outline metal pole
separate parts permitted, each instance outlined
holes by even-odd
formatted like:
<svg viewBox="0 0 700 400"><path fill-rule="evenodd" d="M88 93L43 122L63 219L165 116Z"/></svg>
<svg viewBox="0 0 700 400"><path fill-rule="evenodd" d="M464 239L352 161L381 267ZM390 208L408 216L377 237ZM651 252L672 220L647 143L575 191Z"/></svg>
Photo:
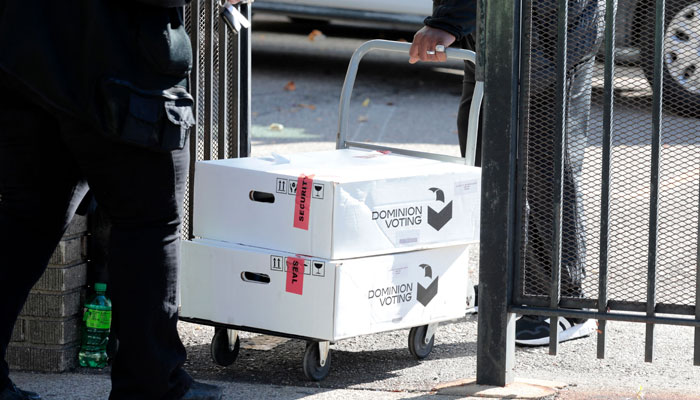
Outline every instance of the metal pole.
<svg viewBox="0 0 700 400"><path fill-rule="evenodd" d="M663 52L665 0L657 0L655 11L655 37L654 70L652 116L651 173L650 211L649 232L649 242L647 288L647 317L654 317L656 302L656 275L658 244L658 208L660 151L662 116L663 80ZM654 324L649 322L646 327L645 350L645 362L652 362L653 356Z"/></svg>
<svg viewBox="0 0 700 400"><path fill-rule="evenodd" d="M240 146L239 153L239 157L247 157L250 155L251 147L250 137L251 133L251 69L252 64L251 45L251 29L242 29L240 33L240 94L239 116L240 120L240 135L239 140ZM244 3L240 5L241 13L249 20L251 20L252 14L252 5L249 3Z"/></svg>
<svg viewBox="0 0 700 400"><path fill-rule="evenodd" d="M697 243L696 258L696 285L695 308L695 319L700 321L700 201L698 204L698 232L696 238ZM694 344L694 365L700 366L700 327L695 327Z"/></svg>
<svg viewBox="0 0 700 400"><path fill-rule="evenodd" d="M211 155L212 145L211 141L213 125L213 63L214 41L213 37L214 33L213 20L214 8L219 6L212 1L205 1L205 10L204 61L204 114L202 117L204 130L203 145L203 160L211 160Z"/></svg>
<svg viewBox="0 0 700 400"><path fill-rule="evenodd" d="M235 158L240 157L240 134L241 130L240 121L240 102L241 97L240 88L240 47L241 33L230 35L227 45L228 70L226 71L229 101L227 109L229 114L228 119L228 147L227 158Z"/></svg>
<svg viewBox="0 0 700 400"><path fill-rule="evenodd" d="M217 159L225 159L227 154L226 148L227 144L227 131L229 126L228 121L230 117L227 112L227 103L230 101L227 89L228 85L227 79L229 66L227 56L228 43L229 37L227 24L220 20L218 26L218 63L219 69L218 78L218 131L217 138L218 142L217 151ZM214 13L216 18L220 18L218 10Z"/></svg>
<svg viewBox="0 0 700 400"><path fill-rule="evenodd" d="M557 48L555 63L556 72L555 95L555 104L559 105L559 109L551 111L556 112L555 119L555 128L553 142L554 163L553 168L553 183L552 187L553 193L552 218L553 224L551 241L552 247L552 258L550 288L550 307L554 309L558 308L560 297L561 257L562 247L562 211L563 203L564 159L566 140L566 114L567 92L566 82L567 68L567 42L568 0L558 0ZM550 333L549 354L556 355L558 344L558 316L552 316L550 320Z"/></svg>
<svg viewBox="0 0 700 400"><path fill-rule="evenodd" d="M521 10L519 0L490 0L486 8L486 0L479 0L478 5L479 13L485 16L476 22L484 24L478 43L480 56L477 68L484 76L485 87L484 132L490 132L483 137L482 186L482 201L481 220L490 222L481 226L479 303L477 351L477 384L504 386L513 381L513 373L515 346L515 314L508 312L512 297L512 285L514 261L517 250L514 245L515 240L517 140L520 27ZM509 117L504 118L504 113L508 113Z"/></svg>
<svg viewBox="0 0 700 400"><path fill-rule="evenodd" d="M604 76L604 101L602 167L601 209L599 279L598 312L607 313L608 292L607 288L608 278L608 264L610 237L610 193L612 136L614 112L613 108L615 63L615 20L617 8L617 0L606 0L605 27L605 53ZM606 328L607 320L598 320L597 357L602 360L605 356Z"/></svg>
<svg viewBox="0 0 700 400"><path fill-rule="evenodd" d="M194 0L189 7L190 25L190 36L192 48L193 60L192 71L190 77L190 91L194 100L193 108L196 120L198 117L198 102L199 98L198 94L199 86L199 28L200 0ZM193 231L194 189L194 169L197 158L198 124L191 130L189 139L190 155L190 159L188 183L188 209L187 238L190 239L194 238Z"/></svg>

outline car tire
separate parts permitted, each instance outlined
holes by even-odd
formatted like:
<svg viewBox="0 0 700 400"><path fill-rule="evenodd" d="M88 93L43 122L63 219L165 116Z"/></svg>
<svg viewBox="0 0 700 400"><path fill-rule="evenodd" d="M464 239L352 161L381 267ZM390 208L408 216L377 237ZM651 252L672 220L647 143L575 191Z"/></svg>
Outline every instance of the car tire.
<svg viewBox="0 0 700 400"><path fill-rule="evenodd" d="M666 0L663 65L663 101L664 109L683 116L699 118L700 114L700 53L693 43L700 43L700 0ZM655 9L653 1L639 2L636 13L636 32L639 36L640 63L649 83L653 85L654 68L653 64L654 56L654 29Z"/></svg>

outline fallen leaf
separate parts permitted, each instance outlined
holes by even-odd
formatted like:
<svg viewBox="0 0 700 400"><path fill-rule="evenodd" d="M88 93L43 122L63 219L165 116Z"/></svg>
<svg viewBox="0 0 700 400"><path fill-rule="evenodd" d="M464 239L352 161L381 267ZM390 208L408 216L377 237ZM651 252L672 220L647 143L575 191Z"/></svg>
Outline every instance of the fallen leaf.
<svg viewBox="0 0 700 400"><path fill-rule="evenodd" d="M308 35L308 39L311 41L315 41L317 39L323 39L326 37L325 36L320 30L316 29L315 29Z"/></svg>
<svg viewBox="0 0 700 400"><path fill-rule="evenodd" d="M364 107L368 107L370 103L370 98L366 98L362 103L363 108Z"/></svg>
<svg viewBox="0 0 700 400"><path fill-rule="evenodd" d="M386 105L389 106L394 106L394 103L392 102L387 102Z"/></svg>
<svg viewBox="0 0 700 400"><path fill-rule="evenodd" d="M368 117L364 115L362 115L358 117L358 122L366 122L368 121Z"/></svg>
<svg viewBox="0 0 700 400"><path fill-rule="evenodd" d="M284 90L289 91L294 91L296 90L296 86L294 82L295 81L290 81L284 86Z"/></svg>
<svg viewBox="0 0 700 400"><path fill-rule="evenodd" d="M316 108L316 106L312 104L306 104L300 103L302 104L298 104L298 106L312 110L315 110Z"/></svg>
<svg viewBox="0 0 700 400"><path fill-rule="evenodd" d="M284 127L282 124L278 123L273 123L269 125L268 129L272 131L281 131L285 128Z"/></svg>

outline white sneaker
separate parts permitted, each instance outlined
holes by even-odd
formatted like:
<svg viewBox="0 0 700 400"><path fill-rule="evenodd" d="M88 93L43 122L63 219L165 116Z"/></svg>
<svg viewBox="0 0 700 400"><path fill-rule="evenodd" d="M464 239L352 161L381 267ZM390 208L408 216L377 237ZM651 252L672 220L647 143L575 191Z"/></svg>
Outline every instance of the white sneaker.
<svg viewBox="0 0 700 400"><path fill-rule="evenodd" d="M550 319L545 317L525 315L520 318L516 321L516 344L528 346L543 346L549 344L550 332ZM561 342L588 336L597 330L597 325L595 320L577 320L561 317L558 326L558 340Z"/></svg>

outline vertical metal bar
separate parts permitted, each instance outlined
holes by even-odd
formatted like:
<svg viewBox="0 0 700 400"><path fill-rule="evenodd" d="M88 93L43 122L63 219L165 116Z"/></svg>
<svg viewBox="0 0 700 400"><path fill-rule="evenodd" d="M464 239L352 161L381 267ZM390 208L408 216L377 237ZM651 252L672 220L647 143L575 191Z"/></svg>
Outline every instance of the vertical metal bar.
<svg viewBox="0 0 700 400"><path fill-rule="evenodd" d="M555 63L556 74L555 95L555 104L560 106L555 115L555 127L553 141L554 145L553 152L554 156L553 175L553 202L552 213L553 217L551 281L550 292L550 307L554 309L558 308L560 297L561 258L562 244L562 221L564 166L564 154L565 150L567 89L566 85L567 65L567 36L568 0L558 0L557 47ZM557 354L558 340L558 327L559 317L551 317L550 322L550 339L549 352L552 356Z"/></svg>
<svg viewBox="0 0 700 400"><path fill-rule="evenodd" d="M218 82L219 86L218 93L218 136L217 134L218 144L217 149L218 151L217 158L222 159L226 158L227 132L227 122L228 118L227 111L227 103L228 99L227 90L227 68L228 70L227 55L228 27L223 21L219 20L218 27L218 33L219 37L218 44L218 59L219 67ZM217 9L215 13L215 18L220 18L220 13L216 4Z"/></svg>
<svg viewBox="0 0 700 400"><path fill-rule="evenodd" d="M213 125L213 54L214 50L213 47L214 43L213 36L213 9L216 5L215 2L205 1L205 36L204 81L204 116L202 116L204 132L203 160L211 160L211 155L212 145L211 141Z"/></svg>
<svg viewBox="0 0 700 400"><path fill-rule="evenodd" d="M251 28L246 29L242 29L240 35L240 95L239 115L240 121L240 157L248 157L250 154L251 114L251 66L252 62L251 51ZM245 3L241 5L241 12L249 21L252 16L251 4Z"/></svg>
<svg viewBox="0 0 700 400"><path fill-rule="evenodd" d="M601 215L600 238L599 281L598 309L602 314L607 312L608 290L607 292L610 224L610 190L613 122L614 112L613 107L615 64L615 22L617 7L617 0L606 0L605 27L605 53L604 76L604 100L602 168L601 177ZM606 326L607 320L598 320L597 355L599 359L605 358Z"/></svg>
<svg viewBox="0 0 700 400"><path fill-rule="evenodd" d="M696 238L696 285L695 308L695 319L700 321L700 201L698 204L698 230ZM700 366L700 328L696 327L694 331L694 366ZM699 186L699 194L700 192L700 184Z"/></svg>
<svg viewBox="0 0 700 400"><path fill-rule="evenodd" d="M517 182L516 190L518 194L516 200L517 205L514 248L518 250L514 261L513 294L513 303L524 304L524 270L523 252L524 236L530 233L524 231L526 225L525 221L526 215L525 206L527 202L527 173L528 143L529 139L526 130L528 130L528 116L529 98L532 84L531 80L532 44L531 36L532 28L533 0L527 0L523 3L522 18L522 38L520 53L520 67L519 119L520 129L519 134L522 139L518 141L518 158L516 182ZM477 51L477 58L480 56Z"/></svg>
<svg viewBox="0 0 700 400"><path fill-rule="evenodd" d="M651 169L650 215L649 228L649 241L647 287L647 316L653 317L655 313L656 299L656 276L658 241L658 211L659 177L662 113L662 104L663 84L662 80L663 66L663 47L665 0L657 0L655 11L655 33L654 38L655 42L652 120ZM646 326L645 349L645 362L652 362L653 354L654 324L648 322Z"/></svg>
<svg viewBox="0 0 700 400"><path fill-rule="evenodd" d="M240 64L240 34L235 34L229 37L229 41L227 46L228 56L230 60L228 67L227 76L229 88L228 95L228 140L229 145L228 148L227 158L233 158L240 157L240 72L239 68Z"/></svg>
<svg viewBox="0 0 700 400"><path fill-rule="evenodd" d="M477 384L504 386L514 380L513 371L515 347L515 315L507 311L512 299L512 285L514 257L517 250L514 245L516 200L516 182L518 115L518 97L520 26L521 13L519 0L489 0L489 7L485 7L486 0L479 0L477 4L479 17L477 24L481 34L478 42L480 58L476 67L484 77L486 96L484 100L484 132L491 132L483 137L482 199L488 199L481 211L481 218L490 223L481 225L481 265L479 271L480 281L479 292L481 309L478 316L477 362ZM503 118L504 109L509 113L509 118Z"/></svg>
<svg viewBox="0 0 700 400"><path fill-rule="evenodd" d="M193 108L195 115L195 119L198 120L198 97L199 52L199 28L200 0L195 0L190 3L189 16L190 14L190 36L192 48L193 60L192 70L189 81L191 85L189 89L192 94L194 102ZM194 238L193 231L194 189L194 178L195 164L197 160L197 144L198 128L196 125L190 132L189 144L190 150L190 162L188 182L188 203L189 207L188 218L189 220L187 225L188 229L187 235L188 239Z"/></svg>

